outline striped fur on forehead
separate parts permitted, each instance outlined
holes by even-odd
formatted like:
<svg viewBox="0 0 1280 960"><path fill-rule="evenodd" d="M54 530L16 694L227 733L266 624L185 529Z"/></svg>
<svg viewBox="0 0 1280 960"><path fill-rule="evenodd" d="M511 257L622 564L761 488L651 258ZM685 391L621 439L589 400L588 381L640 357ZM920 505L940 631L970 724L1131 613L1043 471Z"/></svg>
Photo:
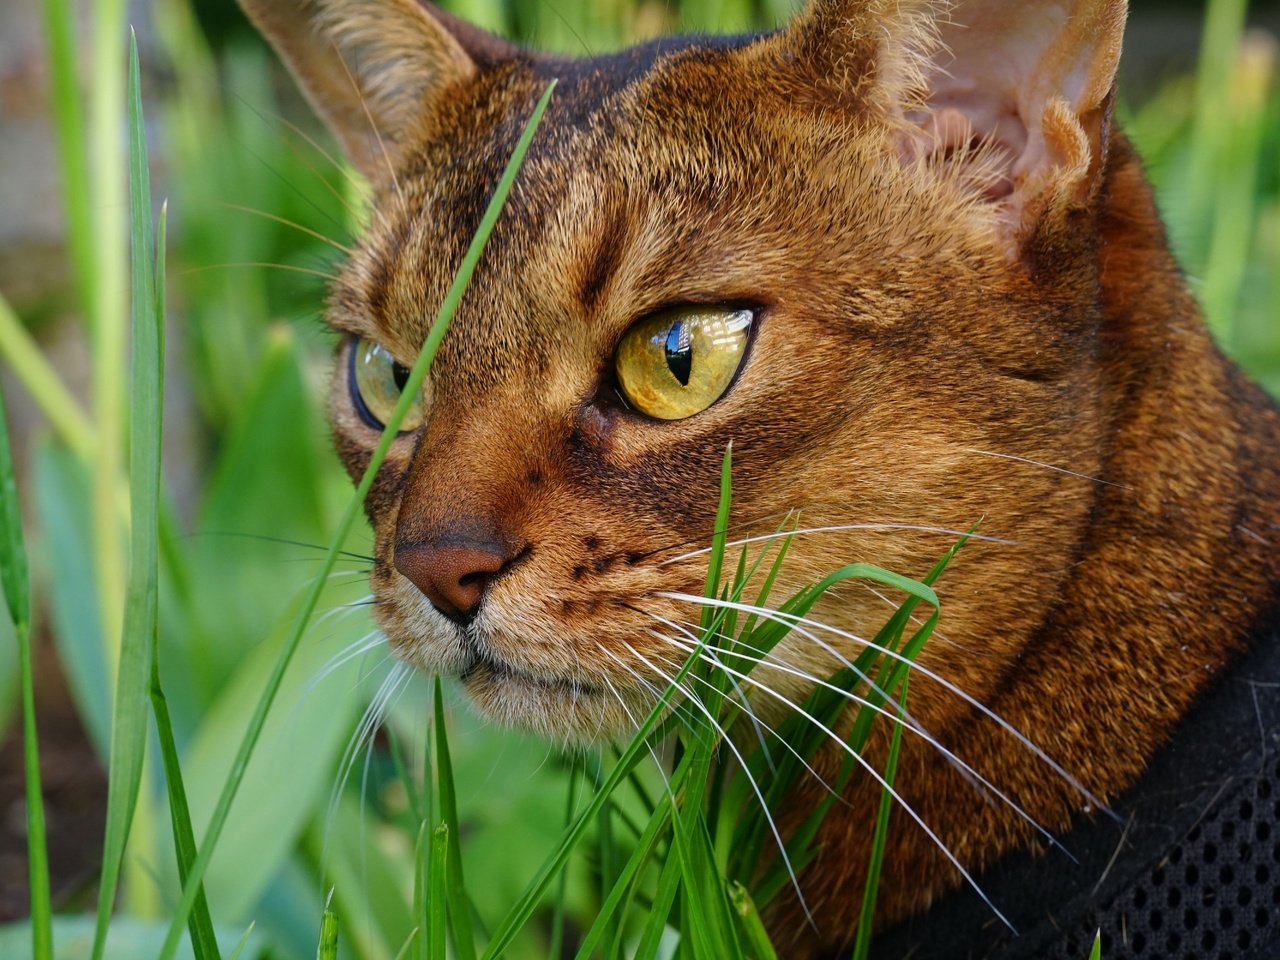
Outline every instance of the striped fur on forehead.
<svg viewBox="0 0 1280 960"><path fill-rule="evenodd" d="M436 376L464 378L475 387L509 375L503 357L544 355L571 334L574 341L601 335L591 348L602 356L631 321L668 301L702 298L751 299L789 270L808 273L813 288L822 289L825 275L867 276L847 259L894 249L920 257L957 243L956 223L970 222L969 254L989 253L975 196L960 183L883 164L884 144L784 97L767 78L752 74L754 53L735 44L670 49L638 73L631 59L620 60L623 79L607 81L608 57L558 93L457 318L458 335L445 342ZM442 297L541 84L544 67L508 65L445 114L451 121L416 151L397 188L385 190L373 225L339 285L337 322L381 341L407 363L425 337L431 309ZM907 191L932 215L914 227L895 216ZM797 218L808 224L804 235L793 230Z"/></svg>

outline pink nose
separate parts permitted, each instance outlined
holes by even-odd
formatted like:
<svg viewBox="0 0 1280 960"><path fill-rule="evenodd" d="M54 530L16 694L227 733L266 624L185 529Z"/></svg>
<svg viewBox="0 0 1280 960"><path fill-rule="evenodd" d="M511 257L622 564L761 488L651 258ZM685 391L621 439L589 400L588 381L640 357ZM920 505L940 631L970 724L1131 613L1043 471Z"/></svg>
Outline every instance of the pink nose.
<svg viewBox="0 0 1280 960"><path fill-rule="evenodd" d="M507 553L496 543L446 543L438 544L422 543L398 545L394 553L394 565L399 572L417 586L435 608L456 622L465 624L474 617L491 581L517 557L519 553Z"/></svg>

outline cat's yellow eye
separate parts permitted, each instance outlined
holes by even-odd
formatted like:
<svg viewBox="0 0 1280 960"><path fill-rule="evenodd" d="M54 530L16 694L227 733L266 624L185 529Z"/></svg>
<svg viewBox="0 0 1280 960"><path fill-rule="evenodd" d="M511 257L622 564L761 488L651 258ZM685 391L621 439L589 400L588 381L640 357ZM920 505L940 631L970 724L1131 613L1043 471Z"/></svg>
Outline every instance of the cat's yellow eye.
<svg viewBox="0 0 1280 960"><path fill-rule="evenodd" d="M386 349L374 342L361 338L353 342L351 348L350 389L353 403L357 410L370 425L378 429L385 426L400 399L410 373L409 368L397 362ZM400 426L400 432L413 431L423 422L424 398L420 394L409 408ZM424 385L424 393L429 388Z"/></svg>
<svg viewBox="0 0 1280 960"><path fill-rule="evenodd" d="M704 411L724 394L744 359L753 314L750 310L713 307L684 307L665 311L640 321L625 334L614 357L617 380L626 399L636 410L655 419L678 420Z"/></svg>

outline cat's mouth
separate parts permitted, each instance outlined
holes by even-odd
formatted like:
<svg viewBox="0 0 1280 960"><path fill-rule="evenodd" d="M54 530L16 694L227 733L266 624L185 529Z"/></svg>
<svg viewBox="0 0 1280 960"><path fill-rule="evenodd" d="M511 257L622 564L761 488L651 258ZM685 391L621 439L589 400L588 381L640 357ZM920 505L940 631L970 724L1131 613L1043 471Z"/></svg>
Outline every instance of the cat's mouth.
<svg viewBox="0 0 1280 960"><path fill-rule="evenodd" d="M604 687L577 678L539 675L525 671L485 653L473 653L471 662L459 673L459 680L470 689L517 686L547 693L567 694L575 698L605 695Z"/></svg>

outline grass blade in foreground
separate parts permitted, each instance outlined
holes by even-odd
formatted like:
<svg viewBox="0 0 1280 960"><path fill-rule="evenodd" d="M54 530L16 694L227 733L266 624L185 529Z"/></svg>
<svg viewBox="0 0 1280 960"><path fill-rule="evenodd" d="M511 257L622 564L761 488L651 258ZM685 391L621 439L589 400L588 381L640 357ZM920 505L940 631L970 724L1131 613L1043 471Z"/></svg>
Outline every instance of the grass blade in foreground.
<svg viewBox="0 0 1280 960"><path fill-rule="evenodd" d="M163 762L180 883L185 881L196 854L195 839L179 755L167 701L162 688L159 666L159 638L157 629L151 635L150 696ZM189 928L195 960L221 960L204 889L200 888L190 920ZM163 364L164 305L167 205L162 205L156 239L155 291L156 323L161 335L160 357Z"/></svg>
<svg viewBox="0 0 1280 960"><path fill-rule="evenodd" d="M461 854L461 832L457 810L454 776L445 723L441 678L436 677L434 691L434 707L436 750L436 766L441 819L448 829L446 836L449 881L445 888L456 950L463 960L474 960L476 953L470 913L470 905L466 895Z"/></svg>
<svg viewBox="0 0 1280 960"><path fill-rule="evenodd" d="M103 956L108 924L139 792L146 738L150 657L158 619L158 516L162 417L163 335L153 274L154 253L147 154L141 102L137 38L131 38L129 76L129 158L131 206L132 312L133 344L130 422L130 495L131 517L129 570L112 727L107 817L93 956L97 960Z"/></svg>
<svg viewBox="0 0 1280 960"><path fill-rule="evenodd" d="M361 512L366 497L409 408L420 391L431 364L478 263L556 85L553 80L539 100L512 155L450 289L438 313L379 442L332 539L293 628L251 718L184 889L160 954L160 960L172 960L183 929L253 752L286 671L300 643L351 528Z"/></svg>
<svg viewBox="0 0 1280 960"><path fill-rule="evenodd" d="M327 903L323 912L317 949L317 960L337 960L338 954L338 920L337 915Z"/></svg>
<svg viewBox="0 0 1280 960"><path fill-rule="evenodd" d="M32 656L30 642L30 604L29 575L22 533L21 518L3 400L0 396L0 582L19 648L22 700L32 948L33 960L53 960L53 950L50 885L34 700Z"/></svg>

